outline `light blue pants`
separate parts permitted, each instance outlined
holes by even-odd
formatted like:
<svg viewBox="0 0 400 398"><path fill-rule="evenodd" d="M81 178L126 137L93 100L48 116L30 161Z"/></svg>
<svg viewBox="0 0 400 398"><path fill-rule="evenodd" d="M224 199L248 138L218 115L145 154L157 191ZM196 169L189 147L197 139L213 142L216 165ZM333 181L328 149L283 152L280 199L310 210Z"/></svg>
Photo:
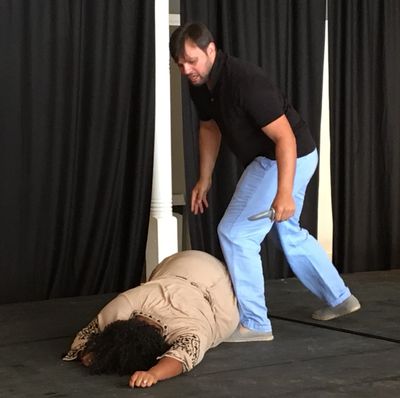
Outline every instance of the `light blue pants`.
<svg viewBox="0 0 400 398"><path fill-rule="evenodd" d="M221 246L231 277L237 297L242 325L253 330L266 331L271 331L271 323L268 318L264 290L264 281L262 264L260 256L260 246L273 224L269 219L261 219L257 221L248 221L248 217L270 208L277 191L277 162L263 157L257 157L245 170L239 181L231 201L218 227L218 233ZM338 305L350 296L350 292L325 252L315 238L310 235L308 231L300 227L299 220L303 205L306 188L316 168L318 161L318 155L316 150L310 154L297 159L296 172L294 182L293 195L296 205L295 215L288 220L276 224L282 247L288 262L294 274L311 292L331 306Z"/></svg>

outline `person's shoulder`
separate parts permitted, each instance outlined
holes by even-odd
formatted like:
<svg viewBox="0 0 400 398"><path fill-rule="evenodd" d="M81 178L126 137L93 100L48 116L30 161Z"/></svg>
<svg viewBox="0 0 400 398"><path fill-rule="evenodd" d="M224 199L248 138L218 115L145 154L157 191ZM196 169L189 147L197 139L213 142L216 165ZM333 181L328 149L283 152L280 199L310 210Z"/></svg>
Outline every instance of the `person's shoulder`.
<svg viewBox="0 0 400 398"><path fill-rule="evenodd" d="M272 86L273 85L267 74L265 70L258 65L252 62L232 56L227 56L227 70L229 74L229 79L236 88L241 92L244 90L245 92L259 89Z"/></svg>
<svg viewBox="0 0 400 398"><path fill-rule="evenodd" d="M239 74L241 76L245 77L258 76L262 76L267 77L266 72L258 65L254 63L247 60L236 57L231 55L227 55L226 64L227 62L228 69L231 69L233 73Z"/></svg>

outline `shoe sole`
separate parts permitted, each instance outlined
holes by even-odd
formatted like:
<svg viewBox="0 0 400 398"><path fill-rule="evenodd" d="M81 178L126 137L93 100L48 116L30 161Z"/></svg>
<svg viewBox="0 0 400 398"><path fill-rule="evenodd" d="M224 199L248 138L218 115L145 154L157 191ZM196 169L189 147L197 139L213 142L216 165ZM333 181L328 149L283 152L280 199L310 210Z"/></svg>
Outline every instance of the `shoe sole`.
<svg viewBox="0 0 400 398"><path fill-rule="evenodd" d="M274 338L274 336L241 336L239 337L233 337L224 341L224 342L229 343L235 343L248 342L267 341L272 341Z"/></svg>
<svg viewBox="0 0 400 398"><path fill-rule="evenodd" d="M357 311L361 308L361 305L359 305L341 314L332 314L332 316L318 317L318 315L312 315L312 319L322 321L326 321L338 318L344 316L348 315Z"/></svg>

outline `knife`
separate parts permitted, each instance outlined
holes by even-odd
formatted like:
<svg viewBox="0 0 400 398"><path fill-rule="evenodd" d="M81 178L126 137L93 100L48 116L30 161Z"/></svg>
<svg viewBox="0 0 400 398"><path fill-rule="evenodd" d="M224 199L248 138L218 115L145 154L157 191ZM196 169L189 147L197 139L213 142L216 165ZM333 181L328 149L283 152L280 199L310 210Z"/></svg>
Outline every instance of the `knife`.
<svg viewBox="0 0 400 398"><path fill-rule="evenodd" d="M274 221L275 217L275 212L274 208L270 208L269 210L263 211L252 216L248 217L248 220L253 221L260 220L258 219L268 218L272 221Z"/></svg>

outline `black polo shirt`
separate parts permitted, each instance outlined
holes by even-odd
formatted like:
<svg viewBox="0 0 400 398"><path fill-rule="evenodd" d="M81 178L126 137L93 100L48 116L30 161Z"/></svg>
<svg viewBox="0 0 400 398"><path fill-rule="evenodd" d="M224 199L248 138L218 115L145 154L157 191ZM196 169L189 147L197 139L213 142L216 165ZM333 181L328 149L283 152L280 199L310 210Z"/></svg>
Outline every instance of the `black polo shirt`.
<svg viewBox="0 0 400 398"><path fill-rule="evenodd" d="M205 121L214 119L220 128L223 138L242 163L246 166L258 156L264 156L271 159L275 159L275 143L260 129L285 114L296 137L297 147L297 156L301 157L310 153L316 148L309 130L306 124L276 86L271 83L263 70L257 66L243 61L219 51L218 52L209 77L210 90L206 84L199 86L190 85L190 94L198 112L199 119Z"/></svg>

